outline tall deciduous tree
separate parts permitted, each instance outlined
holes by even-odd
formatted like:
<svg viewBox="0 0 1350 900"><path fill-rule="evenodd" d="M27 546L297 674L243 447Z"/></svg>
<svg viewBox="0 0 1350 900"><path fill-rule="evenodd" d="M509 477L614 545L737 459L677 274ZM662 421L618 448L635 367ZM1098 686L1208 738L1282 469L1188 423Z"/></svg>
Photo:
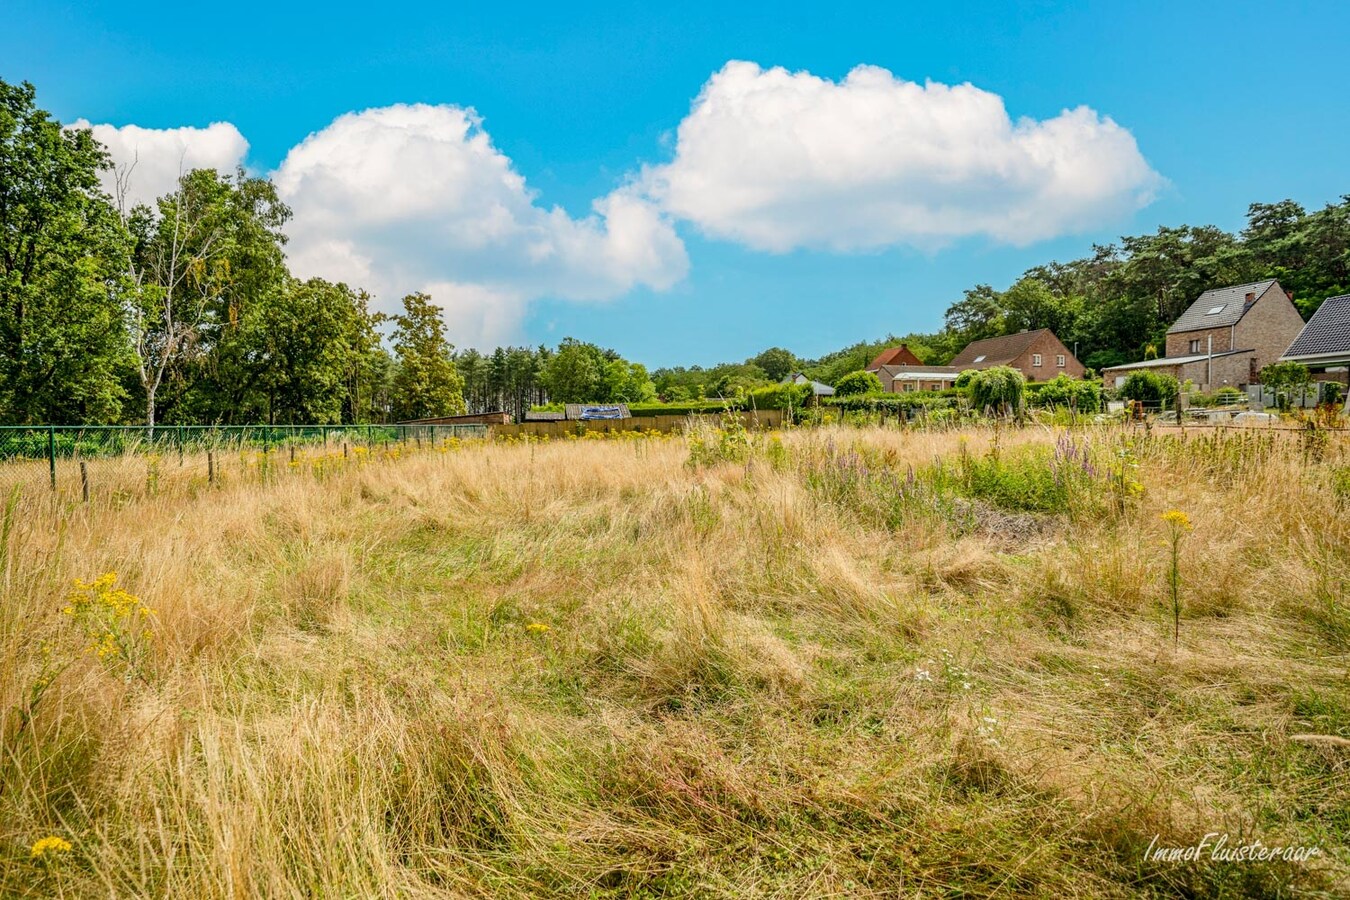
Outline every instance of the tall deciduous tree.
<svg viewBox="0 0 1350 900"><path fill-rule="evenodd" d="M126 237L112 204L99 187L98 173L109 165L107 155L87 130L66 130L35 104L35 89L29 84L12 85L0 79L0 421L23 423L44 422L109 421L118 414L124 394L118 375L126 360L126 342L118 296L126 267Z"/></svg>
<svg viewBox="0 0 1350 900"><path fill-rule="evenodd" d="M361 419L374 394L375 354L379 340L376 327L381 317L368 311L368 297L343 285L314 278L304 282L291 281L276 302L263 304L258 314L259 366L267 402L267 421L292 424L327 424Z"/></svg>
<svg viewBox="0 0 1350 900"><path fill-rule="evenodd" d="M448 342L440 308L434 304L430 296L420 292L403 297L403 313L392 317L397 326L392 337L397 366L393 381L393 413L398 420L405 420L464 413L463 383L456 370L452 355L453 348Z"/></svg>
<svg viewBox="0 0 1350 900"><path fill-rule="evenodd" d="M748 362L759 367L770 381L778 382L794 371L798 364L797 358L790 351L780 347L772 347L751 358Z"/></svg>

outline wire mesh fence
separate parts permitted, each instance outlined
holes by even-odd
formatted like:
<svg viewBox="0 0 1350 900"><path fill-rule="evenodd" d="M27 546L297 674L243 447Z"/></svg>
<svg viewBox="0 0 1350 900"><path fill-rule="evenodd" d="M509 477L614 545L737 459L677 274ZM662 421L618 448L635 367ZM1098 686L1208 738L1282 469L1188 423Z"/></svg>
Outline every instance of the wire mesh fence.
<svg viewBox="0 0 1350 900"><path fill-rule="evenodd" d="M0 489L4 494L46 492L83 501L98 496L122 497L155 492L166 483L208 484L245 479L265 480L290 471L321 475L343 465L420 450L444 449L454 443L488 436L484 425L205 426L0 426Z"/></svg>

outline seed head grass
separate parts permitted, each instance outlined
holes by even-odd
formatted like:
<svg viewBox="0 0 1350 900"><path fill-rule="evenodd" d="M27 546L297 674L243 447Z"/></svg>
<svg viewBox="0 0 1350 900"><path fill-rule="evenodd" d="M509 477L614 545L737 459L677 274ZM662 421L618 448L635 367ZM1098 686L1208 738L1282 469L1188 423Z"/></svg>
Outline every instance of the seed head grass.
<svg viewBox="0 0 1350 900"><path fill-rule="evenodd" d="M457 897L1334 896L1350 882L1350 655L1350 525L1337 484L1350 453L1336 437L1311 461L1297 441L1042 428L950 431L828 427L768 435L711 429L682 438L484 442L327 456L260 475L254 461L234 461L210 488L162 460L151 491L143 467L127 464L122 494L86 505L28 490L7 506L0 572L0 896L310 897ZM1189 846L1209 832L1324 850L1308 863L1146 862L1148 845ZM1159 645L1171 566L1183 572L1186 641Z"/></svg>

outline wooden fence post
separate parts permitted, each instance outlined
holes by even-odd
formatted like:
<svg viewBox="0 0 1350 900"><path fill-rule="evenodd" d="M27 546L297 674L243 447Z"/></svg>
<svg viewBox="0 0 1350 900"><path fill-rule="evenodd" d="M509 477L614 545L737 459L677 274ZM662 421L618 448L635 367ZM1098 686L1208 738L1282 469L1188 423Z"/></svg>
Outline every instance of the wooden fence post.
<svg viewBox="0 0 1350 900"><path fill-rule="evenodd" d="M89 485L87 469L87 465L85 461L81 460L79 466L81 480L82 496L83 502L87 504L89 501Z"/></svg>

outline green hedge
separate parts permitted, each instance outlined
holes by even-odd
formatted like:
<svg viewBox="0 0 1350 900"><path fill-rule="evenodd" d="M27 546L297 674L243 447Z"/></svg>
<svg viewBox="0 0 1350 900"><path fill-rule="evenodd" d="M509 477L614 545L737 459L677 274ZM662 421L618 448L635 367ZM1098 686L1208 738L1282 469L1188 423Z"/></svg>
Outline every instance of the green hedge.
<svg viewBox="0 0 1350 900"><path fill-rule="evenodd" d="M897 411L919 409L933 410L938 409L953 408L959 404L962 392L954 388L938 391L921 391L897 393L876 393L839 397L839 396L823 398L821 405L851 411Z"/></svg>
<svg viewBox="0 0 1350 900"><path fill-rule="evenodd" d="M669 415L681 415L715 413L719 413L729 409L740 409L739 404L734 401L709 400L707 401L692 401L681 403L662 404L658 403L629 404L628 408L634 417L651 417Z"/></svg>
<svg viewBox="0 0 1350 900"><path fill-rule="evenodd" d="M1103 408L1104 392L1100 382L1075 379L1063 374L1045 382L1029 382L1023 387L1028 406L1045 408L1058 406L1074 408L1082 412L1097 412Z"/></svg>
<svg viewBox="0 0 1350 900"><path fill-rule="evenodd" d="M718 399L665 404L656 403L629 404L629 409L634 417L647 417L665 415L713 414L731 410L770 410L799 409L808 404L811 396L810 385L787 384L770 386L754 389L742 398Z"/></svg>

